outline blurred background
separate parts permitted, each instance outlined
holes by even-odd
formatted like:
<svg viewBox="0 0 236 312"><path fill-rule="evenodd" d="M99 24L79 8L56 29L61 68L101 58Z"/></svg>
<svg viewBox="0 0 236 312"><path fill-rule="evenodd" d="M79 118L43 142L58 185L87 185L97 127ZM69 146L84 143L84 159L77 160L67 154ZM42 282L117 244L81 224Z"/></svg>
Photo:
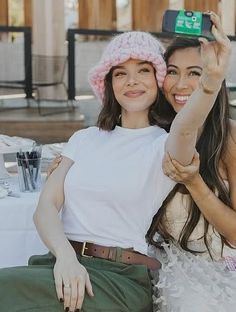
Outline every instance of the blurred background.
<svg viewBox="0 0 236 312"><path fill-rule="evenodd" d="M121 31L134 30L150 31L154 34L166 45L170 39L161 33L161 27L163 14L166 9L182 9L200 11L212 10L220 15L225 31L232 41L233 51L230 69L227 78L227 83L230 99L230 109L231 117L236 119L236 39L235 35L236 25L236 0L0 0L0 134L15 135L31 138L41 143L65 142L75 130L95 124L100 107L100 103L95 99L87 82L87 74L89 69L99 59L101 52L111 36Z"/></svg>

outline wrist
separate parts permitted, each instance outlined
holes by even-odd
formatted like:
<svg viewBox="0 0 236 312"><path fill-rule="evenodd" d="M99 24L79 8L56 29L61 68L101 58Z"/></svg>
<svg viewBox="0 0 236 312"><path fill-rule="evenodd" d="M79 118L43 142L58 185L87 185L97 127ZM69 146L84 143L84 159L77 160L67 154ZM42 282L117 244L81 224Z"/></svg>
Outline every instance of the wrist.
<svg viewBox="0 0 236 312"><path fill-rule="evenodd" d="M185 185L187 189L191 195L197 205L201 204L200 203L205 201L209 199L212 194L212 192L209 188L205 183L200 174L192 182L187 185Z"/></svg>
<svg viewBox="0 0 236 312"><path fill-rule="evenodd" d="M206 76L202 76L199 80L199 87L205 94L209 94L210 95L219 92L220 89L222 84L222 81L217 79L212 79Z"/></svg>
<svg viewBox="0 0 236 312"><path fill-rule="evenodd" d="M202 181L201 175L199 173L197 174L190 180L185 183L185 187L190 191L192 188L196 188Z"/></svg>
<svg viewBox="0 0 236 312"><path fill-rule="evenodd" d="M66 242L66 244L62 246L62 245L58 247L55 251L55 256L56 258L67 257L73 257L75 256L76 258L76 254L75 251L72 246L71 246L69 242L68 241L68 245Z"/></svg>

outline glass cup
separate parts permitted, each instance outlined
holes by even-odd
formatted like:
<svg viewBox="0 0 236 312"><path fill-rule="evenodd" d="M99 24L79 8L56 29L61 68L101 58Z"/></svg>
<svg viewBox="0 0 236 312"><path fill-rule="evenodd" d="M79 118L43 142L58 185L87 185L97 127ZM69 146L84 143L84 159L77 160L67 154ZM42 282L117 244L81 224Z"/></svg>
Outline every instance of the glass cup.
<svg viewBox="0 0 236 312"><path fill-rule="evenodd" d="M18 157L16 158L17 164L18 178L20 191L23 192L37 192L40 190L41 186L41 166L42 158L35 158L31 159L27 158Z"/></svg>

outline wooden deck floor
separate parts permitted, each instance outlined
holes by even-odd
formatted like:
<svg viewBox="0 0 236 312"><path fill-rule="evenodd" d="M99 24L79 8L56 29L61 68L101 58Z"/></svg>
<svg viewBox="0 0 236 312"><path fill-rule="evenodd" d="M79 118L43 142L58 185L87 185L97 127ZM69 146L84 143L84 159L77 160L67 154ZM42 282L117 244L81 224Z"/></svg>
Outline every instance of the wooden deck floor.
<svg viewBox="0 0 236 312"><path fill-rule="evenodd" d="M19 136L34 139L36 142L44 144L48 143L63 142L67 141L70 136L77 130L85 128L85 120L83 120L80 112L78 108L75 108L73 112L66 112L58 114L54 114L46 116L39 116L37 108L18 108L16 109L10 109L0 110L0 134L3 134L11 136Z"/></svg>

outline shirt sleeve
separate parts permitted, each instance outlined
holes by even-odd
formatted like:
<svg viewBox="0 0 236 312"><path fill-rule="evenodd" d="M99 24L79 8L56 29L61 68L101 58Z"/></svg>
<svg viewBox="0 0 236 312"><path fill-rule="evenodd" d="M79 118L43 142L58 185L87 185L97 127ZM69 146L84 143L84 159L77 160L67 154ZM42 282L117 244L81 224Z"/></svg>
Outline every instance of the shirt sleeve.
<svg viewBox="0 0 236 312"><path fill-rule="evenodd" d="M79 149L80 149L85 136L85 130L79 130L72 135L69 140L65 145L62 151L61 155L69 158L74 161L75 161L77 156L78 156Z"/></svg>

